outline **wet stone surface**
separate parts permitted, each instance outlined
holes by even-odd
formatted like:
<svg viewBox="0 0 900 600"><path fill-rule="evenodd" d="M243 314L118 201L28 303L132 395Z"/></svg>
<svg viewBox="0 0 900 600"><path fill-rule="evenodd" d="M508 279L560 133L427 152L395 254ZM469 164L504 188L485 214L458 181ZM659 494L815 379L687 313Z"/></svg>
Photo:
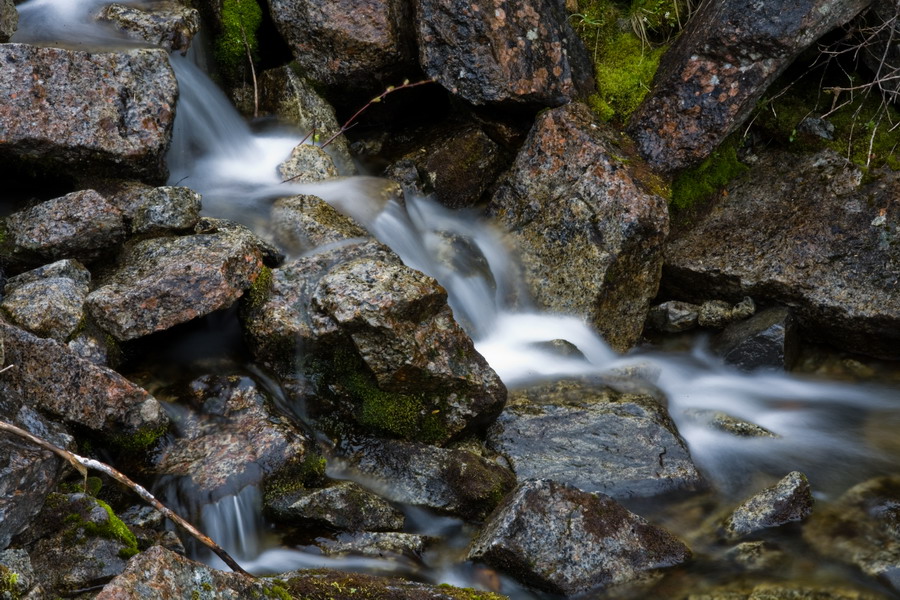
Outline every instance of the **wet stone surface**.
<svg viewBox="0 0 900 600"><path fill-rule="evenodd" d="M174 0L166 0L162 2L157 2L152 6L142 9L117 3L107 5L100 14L100 19L111 22L121 31L130 37L144 41L154 46L159 46L171 52L176 51L186 53L194 37L200 29L200 15L197 10L184 6Z"/></svg>
<svg viewBox="0 0 900 600"><path fill-rule="evenodd" d="M774 485L756 494L739 505L725 521L723 526L726 537L733 540L757 534L762 531L806 519L812 512L813 500L809 483L806 477L801 473L795 471L790 473Z"/></svg>
<svg viewBox="0 0 900 600"><path fill-rule="evenodd" d="M353 482L343 481L322 489L303 489L282 494L266 493L266 507L269 514L277 520L298 525L321 524L341 530L356 531L399 531L403 529L405 516L382 498Z"/></svg>
<svg viewBox="0 0 900 600"><path fill-rule="evenodd" d="M713 350L723 358L725 362L746 370L765 368L784 370L790 369L797 357L800 340L795 321L787 307L775 307L758 313L745 321L730 324L713 343Z"/></svg>

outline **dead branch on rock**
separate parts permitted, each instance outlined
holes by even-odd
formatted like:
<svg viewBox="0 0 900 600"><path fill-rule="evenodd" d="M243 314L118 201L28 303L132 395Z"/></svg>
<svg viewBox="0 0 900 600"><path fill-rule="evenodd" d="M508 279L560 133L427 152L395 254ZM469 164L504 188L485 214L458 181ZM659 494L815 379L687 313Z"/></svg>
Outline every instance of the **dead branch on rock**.
<svg viewBox="0 0 900 600"><path fill-rule="evenodd" d="M0 431L5 431L26 439L38 446L56 454L71 464L86 480L89 468L100 471L126 486L136 493L144 500L209 548L218 556L234 571L250 577L255 577L244 570L226 551L184 519L164 505L142 486L136 483L122 473L105 463L92 459L83 457L63 449L24 430L7 422L0 420Z"/></svg>
<svg viewBox="0 0 900 600"><path fill-rule="evenodd" d="M254 93L254 118L258 118L259 106L258 83L250 45L248 41L243 23L239 23L241 32L242 39L247 55L248 60L250 67Z"/></svg>

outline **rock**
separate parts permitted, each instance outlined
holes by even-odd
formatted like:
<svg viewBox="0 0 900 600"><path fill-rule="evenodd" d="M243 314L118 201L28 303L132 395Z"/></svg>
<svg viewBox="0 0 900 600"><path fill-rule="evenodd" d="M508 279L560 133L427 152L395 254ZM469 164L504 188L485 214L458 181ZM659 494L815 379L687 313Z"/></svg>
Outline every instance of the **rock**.
<svg viewBox="0 0 900 600"><path fill-rule="evenodd" d="M87 296L90 282L90 272L77 261L64 260L12 277L7 281L0 306L6 313L14 324L38 336L51 338L63 343L76 332L84 318L84 303Z"/></svg>
<svg viewBox="0 0 900 600"><path fill-rule="evenodd" d="M506 408L488 432L488 446L508 458L519 479L545 477L589 491L599 491L617 498L647 497L677 490L694 490L704 486L703 480L690 458L688 448L659 400L646 394L622 393L614 390L598 379L572 379L538 384L511 392Z"/></svg>
<svg viewBox="0 0 900 600"><path fill-rule="evenodd" d="M112 174L118 177L132 175L140 179L164 180L166 176L164 158L173 126L177 84L165 51L157 49L133 49L116 52L90 52L38 47L21 44L0 45L0 96L7 99L0 107L0 158L34 164L44 173L57 169L79 176L92 172L97 175Z"/></svg>
<svg viewBox="0 0 900 600"><path fill-rule="evenodd" d="M521 256L527 288L540 308L585 318L618 352L627 350L639 339L652 298L656 295L662 261L663 244L668 233L668 213L665 200L645 190L634 177L630 164L619 157L625 152L616 147L614 133L595 121L588 107L575 103L541 113L510 172L501 182L488 208L503 229L509 232Z"/></svg>
<svg viewBox="0 0 900 600"><path fill-rule="evenodd" d="M310 442L305 435L270 411L267 406L271 401L253 381L246 377L204 376L190 383L185 390L169 390L182 404L187 402L199 408L198 414L180 418L175 424L179 435L156 454L153 469L159 477L178 478L178 486L192 497L208 502L236 492L248 485L255 485L269 477L289 477L293 471L299 471L303 460L310 451Z"/></svg>
<svg viewBox="0 0 900 600"><path fill-rule="evenodd" d="M317 83L336 88L369 91L402 81L405 75L414 72L410 5L400 0L321 0L305 2L295 2L291 0L269 0L269 5L276 27L290 47L297 64L304 74Z"/></svg>
<svg viewBox="0 0 900 600"><path fill-rule="evenodd" d="M420 558L425 551L430 540L425 536L416 534L391 532L373 533L347 533L338 535L336 539L320 538L316 539L316 546L327 556L339 556L354 555L383 559L402 558Z"/></svg>
<svg viewBox="0 0 900 600"><path fill-rule="evenodd" d="M88 296L87 307L96 322L118 340L125 341L153 333L230 306L254 283L262 270L263 258L259 243L248 229L226 226L212 231L181 237L147 239L134 244L119 258L118 269L98 282L98 287Z"/></svg>
<svg viewBox="0 0 900 600"><path fill-rule="evenodd" d="M403 529L405 519L403 514L380 497L352 482L344 481L322 489L302 490L287 494L274 496L267 494L266 507L270 515L277 520L302 526L312 523L349 531L398 531Z"/></svg>
<svg viewBox="0 0 900 600"><path fill-rule="evenodd" d="M279 246L296 255L321 246L357 239L362 240L371 238L368 232L353 220L339 213L323 200L315 196L300 195L292 197L279 199L274 203L271 214L271 227L274 239Z"/></svg>
<svg viewBox="0 0 900 600"><path fill-rule="evenodd" d="M201 195L189 188L168 186L155 187L131 181L113 183L103 188L103 194L123 212L130 233L139 235L148 234L158 235L169 232L186 231L196 226L200 219Z"/></svg>
<svg viewBox="0 0 900 600"><path fill-rule="evenodd" d="M725 557L731 562L747 571L768 574L776 572L784 565L790 563L786 553L772 543L763 541L750 541L740 543L725 553Z"/></svg>
<svg viewBox="0 0 900 600"><path fill-rule="evenodd" d="M451 92L476 105L504 103L524 105L558 106L591 93L593 87L591 62L586 50L569 23L562 4L551 0L525 0L515 5L497 4L488 0L476 0L471 2L440 0L416 0L416 22L420 64L428 76L436 80Z"/></svg>
<svg viewBox="0 0 900 600"><path fill-rule="evenodd" d="M508 469L466 450L439 448L423 444L370 438L365 440L353 439L340 449L346 468L370 481L380 495L392 501L431 508L471 520L482 520L516 484L515 477Z"/></svg>
<svg viewBox="0 0 900 600"><path fill-rule="evenodd" d="M154 46L159 46L170 52L176 51L185 54L190 46L193 39L200 29L200 15L198 11L174 1L156 2L150 7L141 9L116 3L106 5L100 14L100 19L111 22L121 31L133 38L145 41Z"/></svg>
<svg viewBox="0 0 900 600"><path fill-rule="evenodd" d="M321 181L336 177L338 172L331 157L320 147L309 144L300 144L292 150L290 155L278 168L278 172L282 180L289 180L295 183L303 183Z"/></svg>
<svg viewBox="0 0 900 600"><path fill-rule="evenodd" d="M804 582L790 583L778 582L776 583L761 583L746 591L736 591L731 587L726 587L720 590L715 589L700 593L689 593L684 600L882 600L884 596L867 591L846 587L812 587Z"/></svg>
<svg viewBox="0 0 900 600"><path fill-rule="evenodd" d="M645 578L656 570L677 565L691 557L691 551L668 532L652 525L604 495L587 493L549 480L529 480L519 485L497 510L470 546L468 559L482 561L507 573L524 583L555 594L574 595L593 590L598 591Z"/></svg>
<svg viewBox="0 0 900 600"><path fill-rule="evenodd" d="M703 328L723 329L732 319L732 305L728 302L720 300L710 300L702 303L698 316L698 324Z"/></svg>
<svg viewBox="0 0 900 600"><path fill-rule="evenodd" d="M726 537L730 539L738 539L753 535L765 530L806 519L812 512L813 500L808 480L802 473L795 471L790 473L774 485L756 494L737 507L725 520L723 527Z"/></svg>
<svg viewBox="0 0 900 600"><path fill-rule="evenodd" d="M675 333L690 330L697 326L700 307L692 303L677 301L668 301L651 308L648 317L648 326L658 331L668 333Z"/></svg>
<svg viewBox="0 0 900 600"><path fill-rule="evenodd" d="M831 151L797 159L795 155L775 153L762 157L745 179L734 183L689 231L669 241L662 285L669 295L693 301L712 296L735 299L745 295L789 305L804 335L856 352L887 358L900 358L900 244L891 241L900 239L900 205L894 201L900 191L900 174L882 171L878 180L858 188L861 172Z"/></svg>
<svg viewBox="0 0 900 600"><path fill-rule="evenodd" d="M875 478L856 485L843 494L837 501L816 510L804 528L804 538L820 555L857 567L869 576L875 577L895 590L900 590L900 516L900 475Z"/></svg>
<svg viewBox="0 0 900 600"><path fill-rule="evenodd" d="M850 20L869 4L872 0L801 0L792 4L789 11L778 1L739 0L734 2L705 4L693 14L686 29L663 56L651 91L631 117L628 129L640 152L654 169L669 172L676 171L701 162L746 120L770 85L799 54L824 34Z"/></svg>
<svg viewBox="0 0 900 600"><path fill-rule="evenodd" d="M0 321L0 334L4 339L7 364L17 365L0 376L0 395L13 399L53 416L112 438L122 446L137 448L148 445L167 429L168 419L159 402L146 391L110 369L95 365L78 357L61 344L53 340L40 338Z"/></svg>
<svg viewBox="0 0 900 600"><path fill-rule="evenodd" d="M763 437L776 438L781 437L766 429L753 423L735 417L720 411L705 409L691 409L684 411L684 416L695 422L702 424L712 429L728 433L740 437Z"/></svg>
<svg viewBox="0 0 900 600"><path fill-rule="evenodd" d="M37 581L28 552L21 549L10 549L0 553L0 588L13 599L20 598L35 600L46 597L46 593ZM10 574L15 574L15 581L8 579Z"/></svg>
<svg viewBox="0 0 900 600"><path fill-rule="evenodd" d="M0 0L0 43L7 43L17 29L18 23L18 13L12 0Z"/></svg>
<svg viewBox="0 0 900 600"><path fill-rule="evenodd" d="M93 190L83 190L44 202L8 216L5 223L14 256L20 255L27 261L29 256L52 259L75 258L87 261L95 259L109 251L111 247L124 241L127 231L122 211L115 205Z"/></svg>
<svg viewBox="0 0 900 600"><path fill-rule="evenodd" d="M794 320L789 309L785 307L774 307L761 312L746 321L732 323L716 339L713 344L713 350L729 364L735 365L745 370L761 368L790 369L796 359L799 348L799 339Z"/></svg>

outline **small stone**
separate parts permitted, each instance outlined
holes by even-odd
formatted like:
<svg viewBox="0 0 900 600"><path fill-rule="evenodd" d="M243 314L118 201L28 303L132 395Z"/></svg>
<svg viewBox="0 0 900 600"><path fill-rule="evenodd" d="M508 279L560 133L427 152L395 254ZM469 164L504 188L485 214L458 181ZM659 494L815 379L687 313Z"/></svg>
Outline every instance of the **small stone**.
<svg viewBox="0 0 900 600"><path fill-rule="evenodd" d="M732 320L737 321L747 319L754 315L756 308L755 302L748 296L732 307Z"/></svg>
<svg viewBox="0 0 900 600"><path fill-rule="evenodd" d="M648 317L648 324L655 330L667 333L674 333L689 330L697 326L700 310L699 306L687 302L675 301L668 301L651 308Z"/></svg>
<svg viewBox="0 0 900 600"><path fill-rule="evenodd" d="M704 424L710 428L721 431L726 432L739 437L763 437L776 438L780 437L767 429L758 425L733 416L720 411L705 409L691 409L684 412L684 416L690 418L697 422Z"/></svg>
<svg viewBox="0 0 900 600"><path fill-rule="evenodd" d="M200 29L200 16L197 10L183 6L177 2L156 2L153 6L138 8L116 3L108 5L101 12L100 19L114 23L117 28L133 38L145 41L152 45L162 47L170 52L178 51L185 55L194 37Z"/></svg>
<svg viewBox="0 0 900 600"><path fill-rule="evenodd" d="M18 13L12 0L0 0L0 43L6 43L16 31L18 23Z"/></svg>
<svg viewBox="0 0 900 600"><path fill-rule="evenodd" d="M315 182L333 178L338 176L338 171L331 156L318 146L307 144L300 144L293 149L290 155L277 169L282 180L290 180L295 183Z"/></svg>
<svg viewBox="0 0 900 600"><path fill-rule="evenodd" d="M773 486L758 493L738 506L723 524L725 535L730 539L738 539L790 523L804 520L811 514L813 501L808 479L801 473L795 471L790 473Z"/></svg>
<svg viewBox="0 0 900 600"><path fill-rule="evenodd" d="M712 300L704 302L700 307L698 317L698 325L705 328L721 329L728 325L732 319L732 305L727 302L719 300Z"/></svg>
<svg viewBox="0 0 900 600"><path fill-rule="evenodd" d="M41 337L46 337L62 342L68 339L82 324L85 315L84 305L88 292L90 280L90 273L79 261L63 260L19 275L8 280L4 290L5 294L0 304L15 324Z"/></svg>
<svg viewBox="0 0 900 600"><path fill-rule="evenodd" d="M348 533L340 534L333 539L323 538L318 538L315 545L327 556L339 556L354 555L385 559L405 557L412 558L420 558L426 548L430 539L422 535L406 533L387 532Z"/></svg>
<svg viewBox="0 0 900 600"><path fill-rule="evenodd" d="M403 528L405 519L403 514L380 497L352 482L344 481L323 489L303 490L281 496L274 496L271 492L266 494L266 509L278 520L298 525L305 525L310 521L338 529L352 531L398 531Z"/></svg>
<svg viewBox="0 0 900 600"><path fill-rule="evenodd" d="M771 574L777 572L779 568L788 563L788 559L786 553L773 544L763 541L742 542L726 552L725 557L730 561L748 571Z"/></svg>

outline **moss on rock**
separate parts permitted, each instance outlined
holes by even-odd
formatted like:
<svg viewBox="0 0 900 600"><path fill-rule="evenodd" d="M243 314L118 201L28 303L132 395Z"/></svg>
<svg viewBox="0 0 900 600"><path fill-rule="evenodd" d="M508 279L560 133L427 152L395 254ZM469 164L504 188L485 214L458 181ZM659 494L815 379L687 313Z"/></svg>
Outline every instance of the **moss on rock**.
<svg viewBox="0 0 900 600"><path fill-rule="evenodd" d="M721 146L699 165L683 172L673 181L670 205L682 211L691 207L697 202L708 198L723 188L733 179L747 171L748 167L739 161L737 154L738 140L733 137L727 140Z"/></svg>
<svg viewBox="0 0 900 600"><path fill-rule="evenodd" d="M251 55L255 55L258 49L258 41L256 33L262 21L262 11L256 0L223 0L221 15L221 31L215 41L215 56L221 69L226 77L235 80L239 79L238 75L247 58L248 48Z"/></svg>

